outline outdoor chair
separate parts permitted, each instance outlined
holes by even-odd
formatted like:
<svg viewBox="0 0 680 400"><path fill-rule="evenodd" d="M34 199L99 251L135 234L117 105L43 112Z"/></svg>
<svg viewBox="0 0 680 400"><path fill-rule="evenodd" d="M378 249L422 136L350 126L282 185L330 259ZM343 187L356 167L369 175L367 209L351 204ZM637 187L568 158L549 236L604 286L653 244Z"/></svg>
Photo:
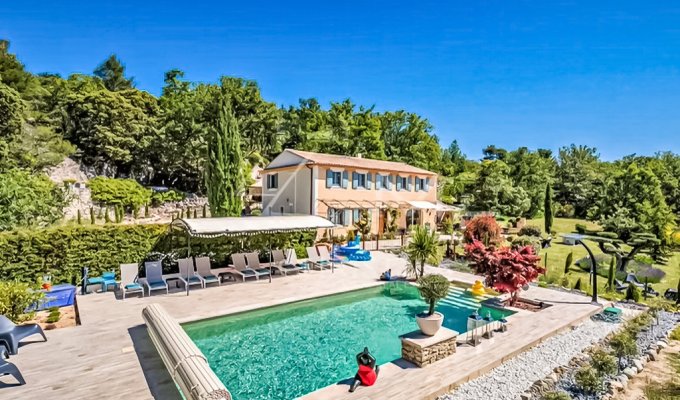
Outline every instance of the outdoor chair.
<svg viewBox="0 0 680 400"><path fill-rule="evenodd" d="M308 257L308 260L311 264L312 268L317 268L321 270L325 268L330 268L330 263L326 260L321 260L316 247L307 247L306 249Z"/></svg>
<svg viewBox="0 0 680 400"><path fill-rule="evenodd" d="M251 253L246 253L245 257L246 257L248 268L253 269L258 275L258 279L260 275L261 276L267 276L271 274L271 270L265 267L260 263L259 258L259 254L255 252Z"/></svg>
<svg viewBox="0 0 680 400"><path fill-rule="evenodd" d="M231 255L233 267L235 268L235 274L240 275L244 282L248 278L255 278L257 281L259 278L259 274L254 270L248 267L246 263L245 255L241 253L236 253Z"/></svg>
<svg viewBox="0 0 680 400"><path fill-rule="evenodd" d="M210 257L195 257L195 263L198 277L199 276L204 280L204 287L211 283L216 283L221 286L221 279L211 272L211 266Z"/></svg>
<svg viewBox="0 0 680 400"><path fill-rule="evenodd" d="M13 376L19 383L19 385L25 385L26 383L21 373L17 367L12 363L5 361L5 357L4 350L0 348L0 376L9 375Z"/></svg>
<svg viewBox="0 0 680 400"><path fill-rule="evenodd" d="M664 298L666 298L668 300L676 301L677 299L678 293L676 289L668 288L664 293Z"/></svg>
<svg viewBox="0 0 680 400"><path fill-rule="evenodd" d="M39 325L35 324L17 325L3 315L0 315L0 343L3 343L2 347L6 347L8 354L15 355L18 353L19 344L21 340L35 334L39 334L43 337L44 341L48 341L42 329ZM4 350L0 347L0 351Z"/></svg>
<svg viewBox="0 0 680 400"><path fill-rule="evenodd" d="M192 258L178 259L179 274L180 274L179 278L184 284L188 296L190 286L197 285L205 287L203 278L196 274L194 270L194 264Z"/></svg>
<svg viewBox="0 0 680 400"><path fill-rule="evenodd" d="M328 249L328 247L324 246L320 246L319 248L318 246L318 251L320 260L330 262L338 263L342 263L342 260L338 258L331 255Z"/></svg>
<svg viewBox="0 0 680 400"><path fill-rule="evenodd" d="M161 261L150 261L145 263L145 270L146 276L145 285L147 288L150 297L152 290L166 290L166 294L170 293L169 292L169 288L167 282L162 275L162 266Z"/></svg>
<svg viewBox="0 0 680 400"><path fill-rule="evenodd" d="M135 263L131 263L129 264L121 264L120 267L121 275L121 279L119 287L122 292L123 301L125 298L127 293L141 293L144 297L144 289L142 285L137 282L139 266Z"/></svg>
<svg viewBox="0 0 680 400"><path fill-rule="evenodd" d="M619 280L615 278L614 282L615 286L615 290L618 292L622 292L626 290L628 286Z"/></svg>
<svg viewBox="0 0 680 400"><path fill-rule="evenodd" d="M309 267L310 263L308 262L298 262L297 255L295 249L291 248L286 250L285 249L284 255L285 253L285 264L290 265L296 266L296 267L300 268L301 271L308 270L309 270Z"/></svg>
<svg viewBox="0 0 680 400"><path fill-rule="evenodd" d="M628 283L632 283L636 286L640 288L642 288L644 287L644 283L639 282L635 274L629 273L626 277L625 282Z"/></svg>
<svg viewBox="0 0 680 400"><path fill-rule="evenodd" d="M272 267L277 269L281 274L286 275L290 272L299 272L302 268L296 265L286 263L286 261L283 250L278 249L276 250L272 250L272 254L273 262Z"/></svg>

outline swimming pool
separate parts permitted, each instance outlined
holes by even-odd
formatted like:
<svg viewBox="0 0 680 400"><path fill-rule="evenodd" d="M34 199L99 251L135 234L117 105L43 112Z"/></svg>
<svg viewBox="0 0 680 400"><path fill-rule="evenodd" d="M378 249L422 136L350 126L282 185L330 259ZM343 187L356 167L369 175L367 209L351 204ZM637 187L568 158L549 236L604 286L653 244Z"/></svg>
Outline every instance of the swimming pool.
<svg viewBox="0 0 680 400"><path fill-rule="evenodd" d="M418 329L414 315L427 307L420 297L417 288L406 283L395 282L376 287L228 316L185 324L183 328L208 359L211 367L229 390L235 400L266 399L292 399L353 376L356 371L355 355L367 346L380 364L401 358L401 346L399 336ZM467 317L476 309L485 317L488 311L496 319L510 315L511 311L483 307L478 303L481 299L473 297L459 287L451 286L448 297L438 304L437 310L445 315L444 326L462 333L466 330Z"/></svg>

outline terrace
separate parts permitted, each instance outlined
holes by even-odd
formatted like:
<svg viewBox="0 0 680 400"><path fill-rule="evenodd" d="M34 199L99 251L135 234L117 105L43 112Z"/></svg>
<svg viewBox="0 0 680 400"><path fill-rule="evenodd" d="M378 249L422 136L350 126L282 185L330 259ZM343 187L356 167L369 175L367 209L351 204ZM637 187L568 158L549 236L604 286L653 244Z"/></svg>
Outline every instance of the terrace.
<svg viewBox="0 0 680 400"><path fill-rule="evenodd" d="M122 302L109 293L81 296L77 299L82 326L48 332L48 342L22 347L21 356L11 359L23 372L28 385L2 388L2 393L12 399L31 399L49 397L54 399L95 398L103 393L120 398L151 399L180 399L179 394L149 338L141 316L142 309L152 303L160 304L182 323L380 285L376 277L389 267L397 274L405 267L405 261L388 253L374 252L372 261L340 266L333 271L314 271L288 277L227 285L192 291L189 297L182 290L166 295L155 295L143 298L131 297ZM583 320L601 308L590 304L586 298L572 294L534 287L523 293L526 298L549 302L555 305L537 313L519 310L510 320L508 331L475 347L459 346L456 354L425 368L417 368L402 360L383 365L377 384L349 395L346 385L333 385L307 395L307 399L431 398L455 386L480 375L552 335ZM477 278L472 275L428 266L428 271L444 274L449 279L470 284Z"/></svg>

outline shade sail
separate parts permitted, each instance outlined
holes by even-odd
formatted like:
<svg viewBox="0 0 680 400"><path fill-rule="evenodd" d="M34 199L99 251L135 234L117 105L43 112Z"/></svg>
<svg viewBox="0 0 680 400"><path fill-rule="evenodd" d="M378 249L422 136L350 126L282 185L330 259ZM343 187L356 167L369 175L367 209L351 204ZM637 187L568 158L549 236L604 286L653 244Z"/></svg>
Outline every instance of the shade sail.
<svg viewBox="0 0 680 400"><path fill-rule="evenodd" d="M407 203L411 205L413 208L418 209L437 209L437 205L431 202L425 201L407 201Z"/></svg>
<svg viewBox="0 0 680 400"><path fill-rule="evenodd" d="M317 216L305 215L284 215L282 216L262 216L240 217L201 218L193 219L176 219L170 224L174 227L185 230L190 236L199 237L206 237L229 236L250 235L260 233L269 233L303 231L325 228L333 228L335 225L327 219Z"/></svg>

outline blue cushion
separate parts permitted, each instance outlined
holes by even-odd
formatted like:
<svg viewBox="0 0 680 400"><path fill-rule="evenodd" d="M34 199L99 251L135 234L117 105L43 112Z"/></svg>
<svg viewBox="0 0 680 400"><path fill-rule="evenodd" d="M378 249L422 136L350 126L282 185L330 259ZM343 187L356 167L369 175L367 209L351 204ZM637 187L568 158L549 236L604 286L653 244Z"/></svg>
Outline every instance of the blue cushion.
<svg viewBox="0 0 680 400"><path fill-rule="evenodd" d="M130 283L132 284L127 284L125 287L125 289L130 290L143 289L142 286L137 283Z"/></svg>
<svg viewBox="0 0 680 400"><path fill-rule="evenodd" d="M155 282L147 282L147 283L152 289L159 288L164 288L167 286L165 282L161 281L157 281Z"/></svg>
<svg viewBox="0 0 680 400"><path fill-rule="evenodd" d="M216 281L219 279L216 276L212 275L207 275L202 277L207 281Z"/></svg>
<svg viewBox="0 0 680 400"><path fill-rule="evenodd" d="M200 283L200 278L199 278L196 276L192 276L188 278L188 282L193 283L195 282Z"/></svg>
<svg viewBox="0 0 680 400"><path fill-rule="evenodd" d="M100 284L104 283L104 279L101 277L95 277L91 278L88 278L87 283L90 284Z"/></svg>
<svg viewBox="0 0 680 400"><path fill-rule="evenodd" d="M105 272L102 274L102 278L105 280L115 280L115 272Z"/></svg>

